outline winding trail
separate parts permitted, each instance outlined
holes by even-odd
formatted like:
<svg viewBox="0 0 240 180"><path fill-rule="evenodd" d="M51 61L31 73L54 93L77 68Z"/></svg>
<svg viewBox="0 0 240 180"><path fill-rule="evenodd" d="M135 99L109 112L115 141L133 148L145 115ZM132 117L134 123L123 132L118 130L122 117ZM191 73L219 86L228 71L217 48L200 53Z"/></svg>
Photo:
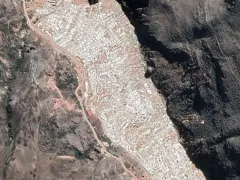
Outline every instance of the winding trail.
<svg viewBox="0 0 240 180"><path fill-rule="evenodd" d="M83 89L83 87L82 86L86 83L79 83L79 84L75 91L75 94L79 102L81 107L83 107L83 116L90 128L97 142L101 147L101 153L111 157L119 161L119 162L122 166L126 173L127 173L134 179L132 180L137 180L139 179L132 171L127 168L126 167L124 163L122 158L114 155L109 152L106 147L100 139L99 139L97 134L94 128L90 122L86 114L86 110L87 110L86 106L84 102L84 99L79 96L78 91ZM88 77L86 76L86 72L84 68L80 66L78 67L81 67L81 72L80 69L76 68L75 69L77 72L79 78L83 73L84 80L87 80L84 78ZM86 97L85 95L85 98L88 98L88 96Z"/></svg>
<svg viewBox="0 0 240 180"><path fill-rule="evenodd" d="M118 157L110 153L107 149L103 142L99 139L94 127L92 125L89 120L87 116L87 111L86 113L87 107L86 109L89 96L88 98L87 92L82 91L89 88L85 87L87 83L87 73L81 62L81 59L72 55L66 51L62 48L54 44L50 37L45 34L33 25L28 15L27 9L26 8L26 4L25 0L22 0L23 10L26 21L27 24L30 29L42 38L48 42L50 46L58 52L62 54L63 54L71 59L77 73L78 81L78 86L75 91L75 94L79 103L82 108L83 106L83 111L77 110L76 111L83 114L83 118L87 123L92 132L94 137L97 142L101 147L101 153L113 158L117 160L121 165L125 172L131 176L133 180L146 180L150 179L145 177L143 178L138 178L133 171L129 170L125 165L123 160L121 156ZM81 91L83 95L84 94L85 94L84 98L79 96L78 92ZM82 79L78 78L82 76Z"/></svg>

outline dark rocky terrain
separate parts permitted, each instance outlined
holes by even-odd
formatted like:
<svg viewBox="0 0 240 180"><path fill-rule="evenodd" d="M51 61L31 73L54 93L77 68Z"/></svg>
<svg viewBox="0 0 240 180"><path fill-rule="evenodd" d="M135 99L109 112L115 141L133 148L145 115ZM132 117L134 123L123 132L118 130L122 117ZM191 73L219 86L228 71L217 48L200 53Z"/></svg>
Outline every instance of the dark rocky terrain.
<svg viewBox="0 0 240 180"><path fill-rule="evenodd" d="M179 1L175 0L119 0L123 9L133 24L147 62L149 68L146 73L146 77L150 77L158 89L165 95L167 102L167 111L172 120L178 128L183 140L183 144L186 148L189 155L196 165L203 170L206 176L210 179L223 180L223 179L234 180L240 179L240 67L239 42L240 36L239 32L240 28L240 0L199 0L195 1L191 0Z"/></svg>

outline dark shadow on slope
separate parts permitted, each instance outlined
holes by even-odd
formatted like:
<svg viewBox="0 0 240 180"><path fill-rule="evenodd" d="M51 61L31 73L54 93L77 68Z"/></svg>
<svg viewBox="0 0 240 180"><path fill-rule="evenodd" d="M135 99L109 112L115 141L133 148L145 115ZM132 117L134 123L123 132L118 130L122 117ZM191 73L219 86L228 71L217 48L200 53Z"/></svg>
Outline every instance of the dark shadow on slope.
<svg viewBox="0 0 240 180"><path fill-rule="evenodd" d="M92 5L96 4L100 1L98 0L88 0L89 4Z"/></svg>
<svg viewBox="0 0 240 180"><path fill-rule="evenodd" d="M240 29L239 16L238 8L240 4L233 1L227 1L231 7L227 7L229 13L222 17L220 23L218 20L210 22L206 24L195 24L185 32L185 37L177 37L164 42L160 39L156 37L156 31L152 31L151 20L147 15L151 10L149 7L151 2L157 16L156 10L169 13L171 17L171 7L165 4L160 7L156 8L157 1L145 0L117 0L121 5L123 10L133 26L135 27L135 32L142 47L142 52L145 57L148 64L155 69L145 73L146 78L151 77L153 82L157 88L163 92L167 101L167 113L178 128L180 134L184 140L183 145L187 150L188 155L198 168L203 171L207 179L221 180L230 179L240 179L240 166L236 159L240 156L240 149L237 144L240 134L240 121L239 123L240 101L240 84L236 83L240 75L237 74L240 70L239 60L238 49L233 41L229 44L220 43L231 48L233 52L225 53L219 45L218 32L221 36L221 29L234 38L233 32ZM196 49L193 50L185 49L179 46L174 47L170 46L172 42L187 44ZM201 58L196 52L201 51ZM186 123L186 119L191 121Z"/></svg>

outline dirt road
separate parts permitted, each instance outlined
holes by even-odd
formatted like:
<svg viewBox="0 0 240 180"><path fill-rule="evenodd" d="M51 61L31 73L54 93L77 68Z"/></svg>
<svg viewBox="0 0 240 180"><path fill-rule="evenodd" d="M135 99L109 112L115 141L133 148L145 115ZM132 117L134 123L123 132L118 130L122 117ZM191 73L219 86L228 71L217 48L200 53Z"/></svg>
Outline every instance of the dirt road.
<svg viewBox="0 0 240 180"><path fill-rule="evenodd" d="M71 59L74 65L77 72L78 80L78 86L75 91L75 94L78 100L81 107L83 107L83 112L81 112L83 115L84 119L87 123L93 134L97 142L101 147L101 153L114 158L115 159L122 165L122 167L125 171L127 173L131 176L133 180L145 180L150 179L145 177L138 178L133 171L129 170L125 165L123 160L122 157L118 157L110 153L107 149L103 142L99 139L97 134L94 128L90 122L87 116L86 112L88 104L87 104L89 96L87 95L88 93L83 91L88 89L89 88L85 87L87 83L87 74L81 62L79 57L76 57L67 52L63 49L57 46L52 42L50 37L43 33L37 28L34 26L29 17L26 8L26 4L25 0L22 1L23 5L24 15L26 19L27 24L29 28L42 38L46 40L53 49L62 54L63 54ZM80 91L86 96L80 97L78 93Z"/></svg>

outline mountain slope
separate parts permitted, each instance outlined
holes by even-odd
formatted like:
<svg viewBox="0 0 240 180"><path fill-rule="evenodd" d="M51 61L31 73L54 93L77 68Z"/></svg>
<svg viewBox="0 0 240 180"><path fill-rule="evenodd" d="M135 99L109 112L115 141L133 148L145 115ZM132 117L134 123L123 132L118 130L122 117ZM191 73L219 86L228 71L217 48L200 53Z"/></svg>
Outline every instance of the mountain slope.
<svg viewBox="0 0 240 180"><path fill-rule="evenodd" d="M119 0L123 9L128 16L135 28L135 31L142 46L142 51L149 66L146 77L150 77L156 86L165 96L167 100L167 110L169 115L178 128L184 140L183 144L187 149L189 155L196 165L202 169L207 177L218 180L223 179L238 179L240 171L240 150L239 146L240 124L239 118L240 104L240 93L239 88L240 84L239 63L239 40L240 36L239 31L240 26L239 19L240 12L238 11L240 2L236 0L222 1L224 0L200 0L196 1L188 0L183 1L159 0Z"/></svg>
<svg viewBox="0 0 240 180"><path fill-rule="evenodd" d="M136 176L144 176L145 170L129 157L127 153L115 147L111 147L115 154L111 154L104 145L104 139L99 140L98 136L94 128L89 121L84 108L83 99L80 92L84 93L84 87L81 86L86 81L81 63L77 64L75 62L76 58L59 48L53 45L45 35L33 28L29 20L24 1L1 0L0 3L0 180L28 180L37 179L41 180L70 179L130 179L136 179Z"/></svg>

